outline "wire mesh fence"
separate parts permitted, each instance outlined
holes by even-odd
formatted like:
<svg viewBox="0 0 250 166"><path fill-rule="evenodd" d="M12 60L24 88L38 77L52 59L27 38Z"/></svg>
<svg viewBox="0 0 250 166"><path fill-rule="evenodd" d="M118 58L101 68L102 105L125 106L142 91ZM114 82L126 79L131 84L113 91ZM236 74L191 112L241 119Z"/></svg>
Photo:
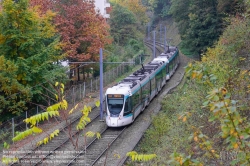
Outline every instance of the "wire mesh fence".
<svg viewBox="0 0 250 166"><path fill-rule="evenodd" d="M17 134L15 133L20 132L25 130L29 127L23 120L39 113L44 112L44 110L37 106L37 107L31 110L25 112L21 115L8 120L2 123L0 123L0 151L2 151L4 142L11 144L12 142L12 138ZM92 94L96 92L100 91L100 77L94 77L96 78L91 78L87 79L87 81L80 83L76 85L72 85L69 89L65 91L65 97L68 103L69 104L74 105L78 102L85 98L88 94ZM144 60L141 55L138 56L132 59L131 59L127 61L132 63L122 63L117 66L118 67L113 68L110 70L103 73L103 85L104 87L111 83L111 82L115 82L117 78L121 77L124 74L131 71L132 70L132 66L137 65L143 62ZM94 97L98 97L96 96L91 96ZM43 122L46 123L46 121Z"/></svg>
<svg viewBox="0 0 250 166"><path fill-rule="evenodd" d="M5 142L9 144L13 143L12 142L12 138L17 134L15 133L23 131L27 129L28 129L29 126L25 123L24 122L23 120L39 113L43 112L44 111L37 106L36 108L28 111L25 111L22 115L14 117L0 124L0 141L1 145ZM3 147L4 146L1 146L0 147L0 151L2 151Z"/></svg>

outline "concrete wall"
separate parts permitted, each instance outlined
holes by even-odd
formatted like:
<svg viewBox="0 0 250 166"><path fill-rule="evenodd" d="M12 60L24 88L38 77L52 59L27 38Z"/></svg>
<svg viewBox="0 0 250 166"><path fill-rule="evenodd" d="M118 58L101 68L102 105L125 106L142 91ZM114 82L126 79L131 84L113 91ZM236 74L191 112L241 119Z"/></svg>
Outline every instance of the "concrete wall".
<svg viewBox="0 0 250 166"><path fill-rule="evenodd" d="M105 18L109 18L110 16L106 11L106 9L110 7L110 5L109 0L95 0L95 4L96 10L99 10L100 12L104 17Z"/></svg>

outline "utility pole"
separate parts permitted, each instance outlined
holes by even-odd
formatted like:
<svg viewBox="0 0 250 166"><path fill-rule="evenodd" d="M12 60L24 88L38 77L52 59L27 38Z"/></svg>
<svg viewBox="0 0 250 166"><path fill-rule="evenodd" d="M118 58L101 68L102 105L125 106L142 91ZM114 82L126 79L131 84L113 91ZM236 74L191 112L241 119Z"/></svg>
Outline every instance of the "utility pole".
<svg viewBox="0 0 250 166"><path fill-rule="evenodd" d="M162 43L162 24L160 24L160 43Z"/></svg>
<svg viewBox="0 0 250 166"><path fill-rule="evenodd" d="M149 22L147 28L148 26L147 30L148 28L148 34L147 32L148 38L149 41L150 39L150 27Z"/></svg>
<svg viewBox="0 0 250 166"><path fill-rule="evenodd" d="M100 121L103 121L103 57L102 48L100 48Z"/></svg>
<svg viewBox="0 0 250 166"><path fill-rule="evenodd" d="M155 31L153 31L153 60L155 57Z"/></svg>
<svg viewBox="0 0 250 166"><path fill-rule="evenodd" d="M165 54L167 52L166 45L167 44L166 41L166 25L165 27L165 31L164 42L164 46Z"/></svg>

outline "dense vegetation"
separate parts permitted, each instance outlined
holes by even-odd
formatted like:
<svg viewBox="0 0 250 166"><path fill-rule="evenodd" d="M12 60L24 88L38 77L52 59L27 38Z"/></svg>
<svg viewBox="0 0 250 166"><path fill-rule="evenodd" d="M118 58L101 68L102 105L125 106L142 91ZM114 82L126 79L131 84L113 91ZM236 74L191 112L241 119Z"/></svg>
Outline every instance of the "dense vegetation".
<svg viewBox="0 0 250 166"><path fill-rule="evenodd" d="M211 1L203 0L165 0L144 0L144 3L149 5L149 8L155 13L153 24L157 24L157 22L162 21L169 17L173 17L177 24L182 41L180 45L182 50L187 54L199 56L206 52L207 48L213 46L214 42L216 42L221 34L222 34L223 30L229 23L225 20L229 17L245 10L244 0L209 0Z"/></svg>
<svg viewBox="0 0 250 166"><path fill-rule="evenodd" d="M0 15L0 54L3 65L1 65L0 86L0 114L10 112L18 114L27 108L27 102L39 102L43 98L41 94L43 90L42 86L37 86L40 84L44 86L48 86L48 79L53 81L64 77L65 70L61 66L54 64L56 62L61 59L61 44L59 41L59 37L56 33L56 29L51 23L51 21L55 15L54 13L49 11L43 14L39 15L39 10L35 8L29 8L28 1L24 0L17 3L11 0L2 1L2 9Z"/></svg>
<svg viewBox="0 0 250 166"><path fill-rule="evenodd" d="M89 61L98 60L98 54L99 48L105 48L106 61L119 61L144 52L143 41L145 26L148 21L145 13L150 10L154 12L154 24L158 20L163 20L169 17L173 17L177 24L182 41L181 46L182 53L199 55L201 61L188 64L186 68L187 73L182 84L174 93L169 95L162 101L163 109L159 116L155 117L152 125L152 129L148 130L140 147L141 153L157 153L157 158L148 165L217 165L233 164L244 165L250 164L249 140L250 136L249 112L250 80L249 64L250 22L249 10L250 4L249 0L159 0L145 0L141 1L149 8L144 7L139 0L111 0L112 6L111 17L109 21L110 27L100 15L95 13L92 2L76 0L65 1L35 0L23 0L17 1L5 0L1 1L0 18L0 114L12 113L17 114L22 112L34 103L48 106L51 104L49 99L56 99L55 92L50 87L52 82L58 81L65 82L65 69L58 63L63 60L74 61ZM81 72L77 65L77 72ZM65 107L65 103L60 103Z"/></svg>
<svg viewBox="0 0 250 166"><path fill-rule="evenodd" d="M99 49L104 48L104 54L106 61L115 61L128 60L125 58L134 56L144 52L143 39L144 30L143 26L147 22L147 18L145 14L145 9L138 0L130 0L129 4L122 1L113 2L110 26L100 13L96 13L93 1L71 0L67 1L35 0L21 0L19 1L3 0L0 6L0 77L0 114L19 114L35 105L45 108L55 101L53 85L56 80L65 83L69 80L66 71L68 68L63 67L60 62L65 61L72 62L99 61ZM86 66L70 65L70 79L80 81L80 74L88 72L88 68L94 68L95 75L99 75L98 65ZM73 70L76 75L72 76ZM129 19L127 22L123 20Z"/></svg>
<svg viewBox="0 0 250 166"><path fill-rule="evenodd" d="M221 20L221 35L218 34L217 40L214 35L211 44L204 44L203 56L200 61L190 63L186 68L186 75L181 85L173 93L166 96L162 103L162 110L160 114L154 118L151 129L147 131L145 137L139 147L141 153L156 153L157 158L147 165L250 165L250 116L249 112L250 80L249 64L250 60L249 54L250 30L249 32L250 19L249 10L250 1L216 1L216 10L221 12L219 17L225 18L226 12L232 14L225 20ZM204 26L208 32L213 28L210 17L212 13L193 15L189 12L195 9L195 5L199 5L199 2L194 0L186 1L172 1L172 5L177 5L177 3L183 7L179 10L179 14L186 14L177 18L178 26L186 26L186 28L180 30L180 35L184 35L183 42L190 40L192 36L188 35L191 31L192 27L196 27L194 23L199 20L210 21L210 26ZM198 28L194 33L207 34L203 30ZM188 11L183 9L188 4L192 4ZM203 12L210 11L212 8L207 7ZM197 35L193 40L204 36ZM197 8L194 12L202 12ZM213 1L205 1L209 4ZM205 37L204 41L210 40ZM194 45L188 45L194 48Z"/></svg>
<svg viewBox="0 0 250 166"><path fill-rule="evenodd" d="M110 33L113 38L113 45L108 49L115 55L107 57L107 61L125 61L129 58L134 57L145 52L145 47L143 42L145 34L145 24L147 23L148 19L146 15L146 8L140 2L140 0L113 0L110 1L112 8L110 15L110 20L108 21L110 25Z"/></svg>

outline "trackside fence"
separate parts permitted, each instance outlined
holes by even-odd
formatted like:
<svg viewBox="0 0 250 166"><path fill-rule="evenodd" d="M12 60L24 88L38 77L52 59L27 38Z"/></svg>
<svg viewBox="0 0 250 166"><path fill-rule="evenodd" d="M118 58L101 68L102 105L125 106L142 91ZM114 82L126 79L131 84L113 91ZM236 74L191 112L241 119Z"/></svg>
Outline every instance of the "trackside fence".
<svg viewBox="0 0 250 166"><path fill-rule="evenodd" d="M29 126L25 125L27 124L23 122L23 120L39 113L44 112L44 110L37 106L37 107L31 110L29 110L25 112L21 115L10 119L4 122L0 123L0 152L2 151L4 142L8 143L9 144L13 144L12 139L16 134L18 132L26 130ZM99 76L95 78L88 78L86 82L82 82L75 85L70 86L65 92L65 96L67 101L69 105L74 105L86 97L99 97L99 95L97 96L91 96L91 94L96 94L100 89L100 78ZM126 73L131 72L133 66L138 65L145 59L140 55L136 57L127 61L131 63L122 63L118 65L112 69L103 73L103 85L104 87L113 82L116 82L119 77ZM45 124L49 121L44 121Z"/></svg>

